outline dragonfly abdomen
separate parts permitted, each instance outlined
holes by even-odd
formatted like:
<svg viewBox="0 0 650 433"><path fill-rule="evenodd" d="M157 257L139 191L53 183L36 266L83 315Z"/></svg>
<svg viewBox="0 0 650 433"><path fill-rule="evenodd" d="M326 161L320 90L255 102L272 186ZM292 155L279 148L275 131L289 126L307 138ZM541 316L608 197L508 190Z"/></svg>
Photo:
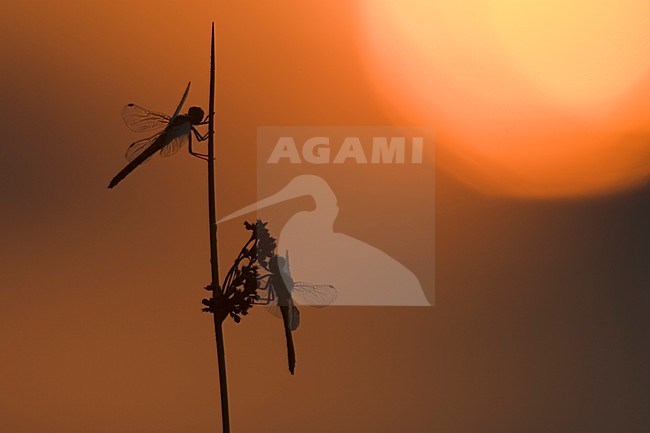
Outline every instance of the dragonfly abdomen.
<svg viewBox="0 0 650 433"><path fill-rule="evenodd" d="M157 137L156 141L128 164L112 179L108 187L109 189L114 187L120 182L138 166L170 142L169 131L170 130L166 129Z"/></svg>

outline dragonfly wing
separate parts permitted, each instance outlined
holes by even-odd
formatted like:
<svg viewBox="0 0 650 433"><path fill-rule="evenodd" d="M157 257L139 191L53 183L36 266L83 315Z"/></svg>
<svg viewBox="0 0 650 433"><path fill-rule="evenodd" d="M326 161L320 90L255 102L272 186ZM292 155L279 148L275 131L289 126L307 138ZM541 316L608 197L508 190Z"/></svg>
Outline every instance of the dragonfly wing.
<svg viewBox="0 0 650 433"><path fill-rule="evenodd" d="M268 304L262 304L269 313L279 319L283 319L281 307L278 303L277 298L268 301ZM298 311L296 307L292 305L289 309L289 322L291 330L295 330L299 323L299 315ZM293 311L295 308L295 312Z"/></svg>
<svg viewBox="0 0 650 433"><path fill-rule="evenodd" d="M168 157L178 152L182 147L188 140L190 134L185 134L180 136L175 137L172 141L161 149L160 155L164 157Z"/></svg>
<svg viewBox="0 0 650 433"><path fill-rule="evenodd" d="M294 286L294 281L288 267L284 268L280 270L280 275L284 283L285 287L290 288Z"/></svg>
<svg viewBox="0 0 650 433"><path fill-rule="evenodd" d="M155 143L155 141L159 138L160 134L156 134L156 135L143 139L133 142L128 148L125 155L128 161L132 161L143 152L148 148Z"/></svg>
<svg viewBox="0 0 650 433"><path fill-rule="evenodd" d="M172 117L172 118L177 116L180 112L188 95L190 87L191 82L188 82L188 84L182 97Z"/></svg>
<svg viewBox="0 0 650 433"><path fill-rule="evenodd" d="M295 305L291 305L288 310L289 312L289 327L291 331L295 331L298 327L300 323L300 315L299 311Z"/></svg>
<svg viewBox="0 0 650 433"><path fill-rule="evenodd" d="M332 303L337 298L337 292L334 286L327 284L315 285L299 281L296 281L291 292L292 298L300 304L318 307L324 307Z"/></svg>
<svg viewBox="0 0 650 433"><path fill-rule="evenodd" d="M126 125L132 130L136 132L143 132L161 129L167 125L170 120L169 116L162 113L154 112L146 109L135 104L132 103L125 106L122 110L122 117Z"/></svg>
<svg viewBox="0 0 650 433"><path fill-rule="evenodd" d="M294 332L298 327L300 323L300 314L298 308L293 304L287 308L288 316L289 329ZM275 305L268 308L267 309L272 315L278 318L282 319L282 312L280 306Z"/></svg>
<svg viewBox="0 0 650 433"><path fill-rule="evenodd" d="M277 305L270 305L266 306L266 310L271 314L277 318L282 318L280 307L276 304Z"/></svg>
<svg viewBox="0 0 650 433"><path fill-rule="evenodd" d="M278 318L282 318L281 311L277 301L277 298L269 293L268 289L259 289L258 294L260 298L253 304L262 307L267 311L274 316Z"/></svg>
<svg viewBox="0 0 650 433"><path fill-rule="evenodd" d="M265 307L266 311L278 318L282 317L280 308L278 304L277 297L272 289L267 286L258 289L257 293L260 298L253 304Z"/></svg>

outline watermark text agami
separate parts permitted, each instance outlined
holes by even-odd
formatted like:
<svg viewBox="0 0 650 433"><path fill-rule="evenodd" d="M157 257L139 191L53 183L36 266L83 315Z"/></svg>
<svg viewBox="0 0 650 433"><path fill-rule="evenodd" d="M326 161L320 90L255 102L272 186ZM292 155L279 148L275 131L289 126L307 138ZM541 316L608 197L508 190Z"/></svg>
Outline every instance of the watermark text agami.
<svg viewBox="0 0 650 433"><path fill-rule="evenodd" d="M417 164L422 164L423 160L424 137L418 136L410 137L410 141L404 136L375 136L370 139L365 139L355 136L346 137L339 142L332 143L331 137L323 136L311 137L297 143L293 136L280 136L277 141L267 161L268 164L276 164L282 161L287 161L293 164L309 163L314 164L341 164L349 161L358 164L402 164L406 163Z"/></svg>

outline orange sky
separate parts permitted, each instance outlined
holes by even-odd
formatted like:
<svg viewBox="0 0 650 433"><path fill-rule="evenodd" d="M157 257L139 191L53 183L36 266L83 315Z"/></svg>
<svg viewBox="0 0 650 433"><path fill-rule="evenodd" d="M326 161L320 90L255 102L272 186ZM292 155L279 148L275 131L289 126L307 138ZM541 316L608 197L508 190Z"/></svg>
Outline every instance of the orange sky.
<svg viewBox="0 0 650 433"><path fill-rule="evenodd" d="M321 432L637 431L643 420L639 379L648 260L647 123L647 59L635 59L647 46L647 26L639 24L643 4L633 2L613 15L598 9L566 50L573 79L563 77L550 49L538 55L526 46L549 47L521 23L555 15L550 7L510 10L511 2L494 2L489 22L477 2L436 2L438 15L415 14L415 2L388 16L384 1L371 11L363 1L303 2L116 1L110 2L63 1L7 3L0 19L2 118L0 259L0 430L10 432L214 432L218 424L215 352L210 319L199 312L209 274L204 165L184 154L151 162L110 192L105 185L124 163L123 151L135 137L118 116L123 105L133 101L158 111L171 111L188 80L193 82L188 104L207 106L209 22L215 21L218 48L217 113L219 215L255 201L256 184L240 178L255 170L257 125L431 125L436 132L436 305L431 308L333 308L303 312L303 322L295 337L298 357L296 377L288 375L279 320L258 310L240 324L225 327L234 432ZM617 37L603 54L624 62L617 68L586 46L588 69L569 55L604 23ZM370 200L352 203L341 213L337 228L370 237L357 216ZM231 258L246 234L232 225L219 233L223 258ZM565 34L588 3L578 2L557 25ZM415 38L411 47L375 45L386 35ZM418 239L416 232L403 240L401 255ZM426 52L430 35L441 37L430 45L439 51ZM592 88L577 77L590 73ZM410 23L417 33L403 36ZM612 67L601 76L593 68ZM618 75L631 78L619 85Z"/></svg>
<svg viewBox="0 0 650 433"><path fill-rule="evenodd" d="M530 2L506 0L447 2L446 1L367 1L361 14L364 25L361 30L371 81L390 106L386 111L395 121L435 124L438 135L439 165L474 187L487 193L526 196L566 196L601 194L646 182L649 173L647 120L650 115L647 98L650 87L649 61L650 37L646 18L650 13L650 7L646 1L630 0L615 3L594 3L586 0Z"/></svg>

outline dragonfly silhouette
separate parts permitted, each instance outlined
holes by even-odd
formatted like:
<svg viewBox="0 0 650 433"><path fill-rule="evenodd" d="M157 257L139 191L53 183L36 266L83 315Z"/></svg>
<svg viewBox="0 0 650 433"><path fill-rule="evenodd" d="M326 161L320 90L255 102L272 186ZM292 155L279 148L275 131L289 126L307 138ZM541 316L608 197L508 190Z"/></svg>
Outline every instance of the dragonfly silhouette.
<svg viewBox="0 0 650 433"><path fill-rule="evenodd" d="M204 137L195 129L194 125L201 125L206 123L204 119L204 112L200 107L192 106L186 114L180 114L181 110L189 91L190 83L189 83L174 113L171 117L165 114L151 111L132 103L125 106L122 111L122 116L127 126L135 132L140 132L162 130L152 136L133 142L126 151L126 158L130 161L111 181L108 188L113 188L137 167L159 151L161 156L166 157L173 155L189 140L189 152L193 155L203 159L207 159L206 155L194 152L192 148L192 133L200 141L207 139L207 132Z"/></svg>
<svg viewBox="0 0 650 433"><path fill-rule="evenodd" d="M283 319L287 347L288 363L290 373L294 374L296 360L292 332L296 330L300 323L300 313L294 302L295 299L302 304L318 307L324 307L328 305L336 298L337 294L335 287L327 284L317 285L293 280L290 270L288 250L285 257L275 255L268 261L268 265L261 266L268 273L260 277L261 283L260 287L261 297L255 304L271 306L270 312Z"/></svg>

